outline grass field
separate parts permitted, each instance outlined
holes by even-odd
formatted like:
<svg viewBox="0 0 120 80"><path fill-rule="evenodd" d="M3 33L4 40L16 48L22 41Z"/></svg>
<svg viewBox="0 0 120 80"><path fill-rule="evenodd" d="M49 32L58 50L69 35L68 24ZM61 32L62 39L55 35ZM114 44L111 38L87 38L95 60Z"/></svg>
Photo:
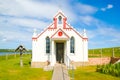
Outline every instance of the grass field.
<svg viewBox="0 0 120 80"><path fill-rule="evenodd" d="M120 80L120 78L109 75L104 74L97 72L96 71L96 66L85 66L83 67L78 67L74 72L74 80ZM72 76L72 72L71 74L72 71L70 71L71 76Z"/></svg>
<svg viewBox="0 0 120 80"><path fill-rule="evenodd" d="M113 48L108 48L94 49L90 49L88 50L89 56L90 57L102 57L100 56L105 57L112 57L114 52L114 57L120 57L120 47L111 47Z"/></svg>
<svg viewBox="0 0 120 80"><path fill-rule="evenodd" d="M24 54L23 57L23 63L24 63L23 67L20 67L20 59L18 54L16 55L8 55L7 57L5 56L0 56L0 80L51 80L53 71L47 71L47 72L40 68L31 68L30 65L31 58L31 54ZM120 78L109 75L104 74L97 72L96 71L96 66L88 66L84 67L79 67L75 70L74 71L74 80L119 80ZM101 55L101 49L96 49L92 50L93 49L89 50L89 57L100 57ZM102 50L102 56L105 57L111 57L112 55L113 48L112 50L112 48L108 49L110 48L105 48L103 49ZM120 50L119 50L120 48L116 47L118 48L114 48L114 50L115 56L119 57L120 55ZM71 76L72 76L71 70L70 72Z"/></svg>
<svg viewBox="0 0 120 80"><path fill-rule="evenodd" d="M19 56L18 54L16 58L11 56L12 57L8 56L10 57L6 60L1 60L0 58L0 80L51 80L52 75L52 71L46 71L48 72L44 71L42 70L44 69L38 68L31 68L30 65L31 57L28 53L27 55L23 55L23 59L24 65L23 67L20 67L19 60L20 62Z"/></svg>

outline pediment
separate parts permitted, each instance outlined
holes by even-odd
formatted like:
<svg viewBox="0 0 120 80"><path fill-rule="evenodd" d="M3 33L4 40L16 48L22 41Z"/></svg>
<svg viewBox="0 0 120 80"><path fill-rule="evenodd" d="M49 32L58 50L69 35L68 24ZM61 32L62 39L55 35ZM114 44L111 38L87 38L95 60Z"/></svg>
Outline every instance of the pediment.
<svg viewBox="0 0 120 80"><path fill-rule="evenodd" d="M61 40L65 39L69 39L69 37L62 29L58 29L51 37L53 39L57 39Z"/></svg>

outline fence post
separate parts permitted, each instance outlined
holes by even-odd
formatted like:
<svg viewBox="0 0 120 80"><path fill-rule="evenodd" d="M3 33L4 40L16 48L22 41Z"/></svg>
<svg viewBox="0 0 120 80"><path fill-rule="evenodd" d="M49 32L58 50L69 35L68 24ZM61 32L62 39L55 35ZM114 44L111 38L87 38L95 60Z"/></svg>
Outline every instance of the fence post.
<svg viewBox="0 0 120 80"><path fill-rule="evenodd" d="M8 54L6 54L6 61L8 58Z"/></svg>
<svg viewBox="0 0 120 80"><path fill-rule="evenodd" d="M102 63L102 47L101 49L101 65Z"/></svg>
<svg viewBox="0 0 120 80"><path fill-rule="evenodd" d="M16 58L16 53L15 51L14 57Z"/></svg>
<svg viewBox="0 0 120 80"><path fill-rule="evenodd" d="M94 50L93 48L93 52L92 56L94 56Z"/></svg>
<svg viewBox="0 0 120 80"><path fill-rule="evenodd" d="M113 49L112 53L112 57L116 57L114 55L114 46L113 48L112 51Z"/></svg>

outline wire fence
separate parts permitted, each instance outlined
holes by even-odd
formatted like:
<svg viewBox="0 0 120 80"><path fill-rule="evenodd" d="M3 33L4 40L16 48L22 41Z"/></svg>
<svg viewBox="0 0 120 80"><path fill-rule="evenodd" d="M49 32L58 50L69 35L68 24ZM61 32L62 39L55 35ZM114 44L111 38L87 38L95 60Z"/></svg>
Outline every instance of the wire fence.
<svg viewBox="0 0 120 80"><path fill-rule="evenodd" d="M12 52L7 52L7 53L0 55L0 61L5 60L7 60L20 57L20 56L19 52L15 52L11 53ZM22 54L24 55L22 56L31 55L31 52L26 52Z"/></svg>
<svg viewBox="0 0 120 80"><path fill-rule="evenodd" d="M87 52L89 52L88 56L91 57L120 57L120 47L115 47L111 48L107 48L95 49L91 49Z"/></svg>

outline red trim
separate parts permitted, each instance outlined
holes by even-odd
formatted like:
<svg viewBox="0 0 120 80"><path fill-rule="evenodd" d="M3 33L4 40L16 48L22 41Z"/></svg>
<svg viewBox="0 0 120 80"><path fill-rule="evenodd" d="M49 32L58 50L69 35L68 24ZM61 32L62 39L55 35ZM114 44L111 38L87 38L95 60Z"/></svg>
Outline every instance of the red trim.
<svg viewBox="0 0 120 80"><path fill-rule="evenodd" d="M57 26L57 18L54 18L54 27L56 30Z"/></svg>
<svg viewBox="0 0 120 80"><path fill-rule="evenodd" d="M83 38L83 40L88 41L88 38Z"/></svg>
<svg viewBox="0 0 120 80"><path fill-rule="evenodd" d="M32 40L36 39L38 38L34 38L33 36Z"/></svg>
<svg viewBox="0 0 120 80"><path fill-rule="evenodd" d="M50 29L51 30L57 29L57 18L56 17L60 14L64 17L63 20L63 29L68 30L72 30L80 37L85 40L88 40L88 38L84 38L73 28L69 25L68 25L66 21L68 19L60 12L53 18L54 20L54 22L50 25L49 26L48 28L47 28L42 32L35 38L33 36L32 40L34 40L38 38L44 33L48 30ZM69 39L69 36L61 29L58 29L51 37L51 38L60 30L64 33L62 34L65 34ZM68 27L67 28L67 26L68 26Z"/></svg>
<svg viewBox="0 0 120 80"><path fill-rule="evenodd" d="M52 38L52 40L68 40L70 38L62 38L54 37L56 38Z"/></svg>
<svg viewBox="0 0 120 80"><path fill-rule="evenodd" d="M51 26L55 24L53 23L50 25L49 25L48 29L55 29L55 25L53 28Z"/></svg>
<svg viewBox="0 0 120 80"><path fill-rule="evenodd" d="M64 14L60 12L54 17L56 17L60 14L64 17L66 16L62 15Z"/></svg>
<svg viewBox="0 0 120 80"><path fill-rule="evenodd" d="M48 30L48 28L46 28L43 32L39 34L37 38L39 38L42 34Z"/></svg>
<svg viewBox="0 0 120 80"><path fill-rule="evenodd" d="M69 39L69 37L61 28L57 30L51 37L52 39L54 35L59 31L63 32L63 34L65 34Z"/></svg>
<svg viewBox="0 0 120 80"><path fill-rule="evenodd" d="M33 41L37 41L37 38L32 38Z"/></svg>
<svg viewBox="0 0 120 80"><path fill-rule="evenodd" d="M66 20L68 19L64 18L63 19L63 27L65 30L66 26Z"/></svg>
<svg viewBox="0 0 120 80"><path fill-rule="evenodd" d="M70 28L64 28L67 29L72 29L77 35L83 39L83 37L74 29L69 25L67 24L69 27Z"/></svg>

